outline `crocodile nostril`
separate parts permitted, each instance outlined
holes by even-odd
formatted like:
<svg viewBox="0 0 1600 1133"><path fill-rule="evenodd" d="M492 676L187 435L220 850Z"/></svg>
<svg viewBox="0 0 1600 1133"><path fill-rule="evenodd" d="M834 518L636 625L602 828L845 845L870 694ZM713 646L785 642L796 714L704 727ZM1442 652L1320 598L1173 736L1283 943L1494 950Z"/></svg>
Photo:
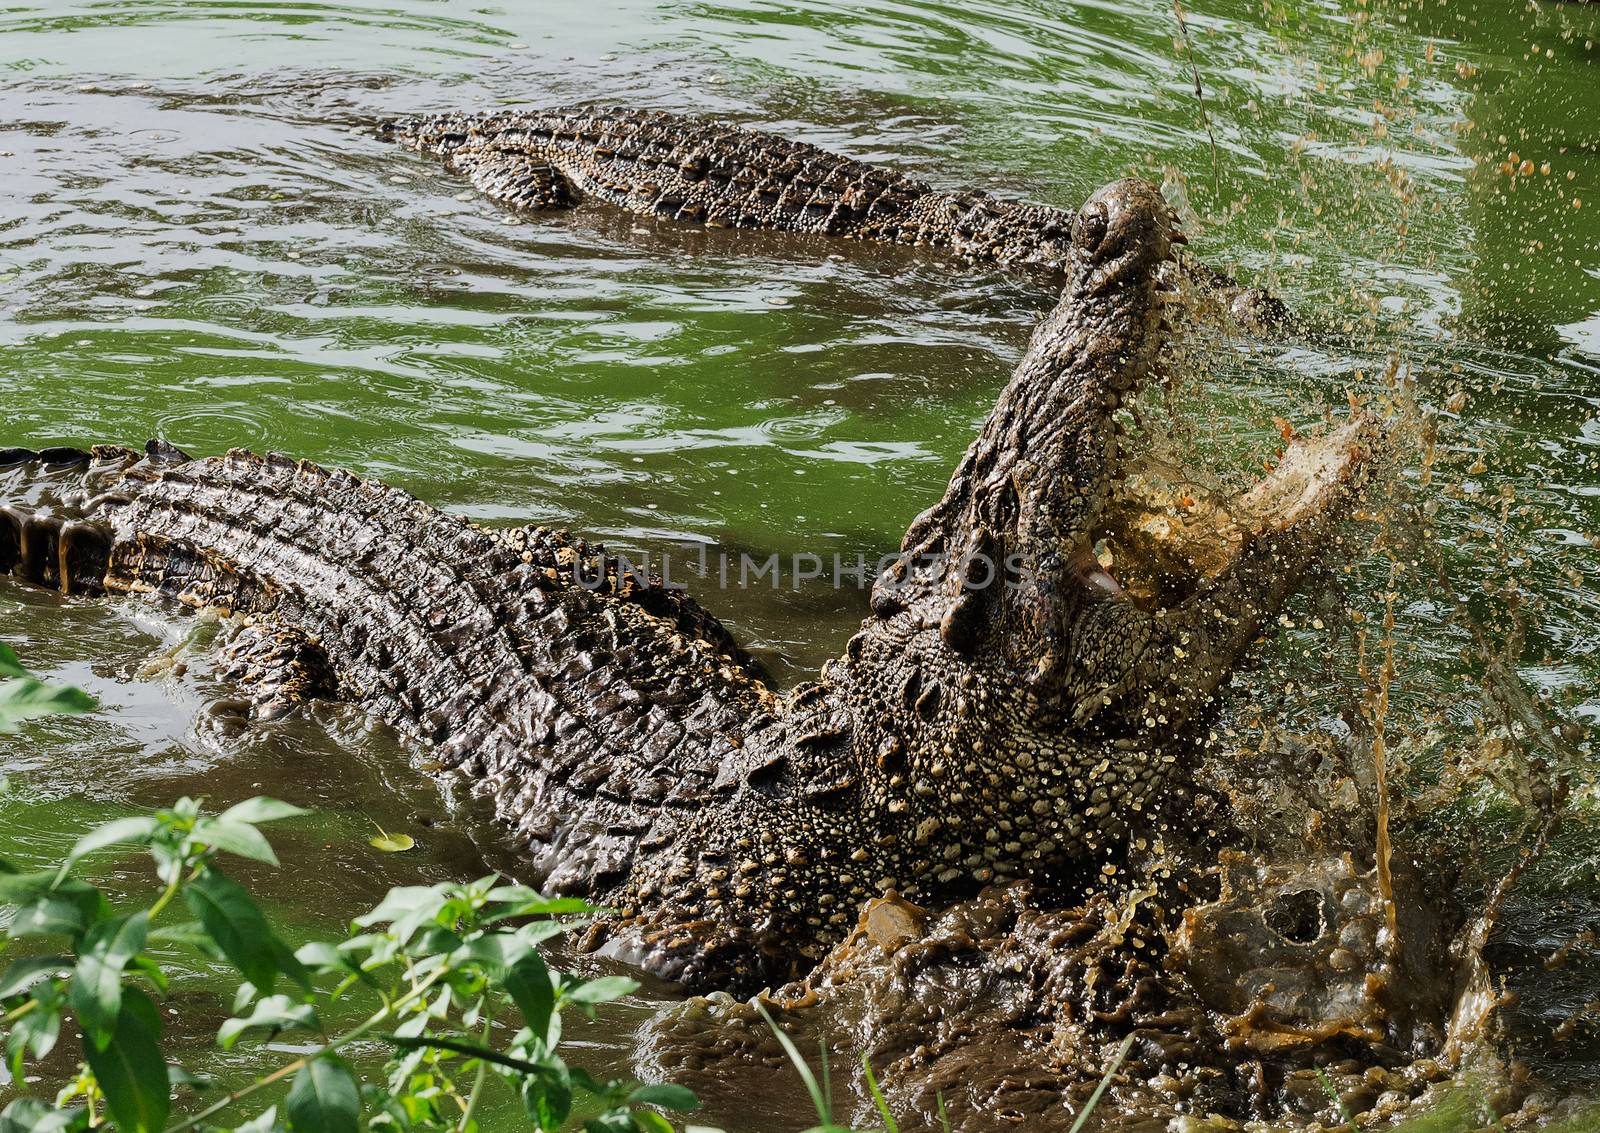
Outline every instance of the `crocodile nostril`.
<svg viewBox="0 0 1600 1133"><path fill-rule="evenodd" d="M1309 944L1320 938L1327 928L1323 896L1319 891L1309 889L1286 894L1274 899L1264 914L1264 920L1268 928L1288 942L1299 944Z"/></svg>

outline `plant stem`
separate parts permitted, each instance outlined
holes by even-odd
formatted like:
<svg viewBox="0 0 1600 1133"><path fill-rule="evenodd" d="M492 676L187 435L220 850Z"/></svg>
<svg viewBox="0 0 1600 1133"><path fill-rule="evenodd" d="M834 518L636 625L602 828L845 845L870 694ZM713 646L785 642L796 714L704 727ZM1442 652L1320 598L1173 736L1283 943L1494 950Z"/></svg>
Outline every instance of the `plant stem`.
<svg viewBox="0 0 1600 1133"><path fill-rule="evenodd" d="M9 1025L38 1008L40 1002L36 999L31 999L0 1018L0 1025Z"/></svg>
<svg viewBox="0 0 1600 1133"><path fill-rule="evenodd" d="M182 870L178 870L174 877L151 907L148 914L148 920L154 921L175 896L182 882Z"/></svg>
<svg viewBox="0 0 1600 1133"><path fill-rule="evenodd" d="M1123 1040L1112 1061L1094 1090L1082 1112L1078 1115L1071 1128L1070 1133L1079 1133L1093 1113L1105 1091L1125 1060L1135 1040L1136 1035L1130 1034Z"/></svg>
<svg viewBox="0 0 1600 1133"><path fill-rule="evenodd" d="M488 1061L480 1059L473 1087L460 1121L457 1127L457 1133L467 1133L486 1081L488 1065ZM479 1042L485 1049L489 1048L492 1038L490 1029L492 1020L486 1017Z"/></svg>
<svg viewBox="0 0 1600 1133"><path fill-rule="evenodd" d="M1219 162L1216 142L1207 111L1204 92L1194 55L1188 27L1180 0L1173 0L1174 11L1184 44L1190 66L1200 114L1208 136L1212 159L1214 188L1219 188Z"/></svg>
<svg viewBox="0 0 1600 1133"><path fill-rule="evenodd" d="M424 1035L412 1037L386 1034L380 1036L384 1041L403 1049L439 1049L461 1054L528 1074L539 1074L545 1069L535 1064L470 1043L434 1036Z"/></svg>
<svg viewBox="0 0 1600 1133"><path fill-rule="evenodd" d="M229 1094L190 1119L168 1128L164 1133L176 1133L193 1128L217 1113L261 1089L303 1069L315 1055L299 1058L242 1088ZM331 1045L323 1050L331 1049Z"/></svg>
<svg viewBox="0 0 1600 1133"><path fill-rule="evenodd" d="M228 1107L305 1066L316 1058L335 1052L362 1037L389 1018L394 1012L422 995L435 983L452 970L446 966L441 966L403 996L381 1009L357 1027L338 1036L313 1053L297 1060L221 1099L194 1116L168 1127L163 1133L186 1133Z"/></svg>

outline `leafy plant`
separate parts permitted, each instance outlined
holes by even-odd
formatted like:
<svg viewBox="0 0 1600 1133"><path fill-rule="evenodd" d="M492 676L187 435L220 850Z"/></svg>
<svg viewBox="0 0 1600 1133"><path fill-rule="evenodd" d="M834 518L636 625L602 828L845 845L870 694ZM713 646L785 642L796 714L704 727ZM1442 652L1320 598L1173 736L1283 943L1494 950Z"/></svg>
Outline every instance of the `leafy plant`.
<svg viewBox="0 0 1600 1133"><path fill-rule="evenodd" d="M220 868L224 853L274 865L277 858L259 826L306 813L285 803L257 797L212 816L189 798L164 811L110 822L84 835L56 869L28 873L0 860L0 903L13 909L6 945L48 943L51 950L15 958L0 976L0 1023L10 1074L20 1081L25 1063L51 1054L69 1012L82 1032L84 1067L53 1109L33 1098L18 1098L0 1114L0 1133L37 1129L72 1131L108 1124L125 1133L168 1133L217 1128L213 1122L270 1086L289 1080L284 1102L239 1127L253 1132L352 1133L360 1129L477 1129L476 1110L491 1074L517 1089L533 1128L546 1131L566 1128L585 1097L592 1113L581 1124L589 1133L670 1133L672 1125L650 1106L692 1111L697 1099L683 1087L597 1080L559 1055L563 1010L593 1015L595 1006L634 991L635 981L615 976L584 980L548 969L537 947L595 913L582 900L546 897L498 878L393 889L342 941L289 948L247 891ZM148 948L178 944L236 969L245 980L216 1039L222 1047L286 1034L307 1035L312 1050L186 1117L172 1119L174 1074L161 1052L162 1023L155 1001L168 990L169 975ZM162 887L148 904L129 912L115 911L104 892L73 873L88 856L119 844L145 847ZM362 1040L386 1042L394 1052L380 1085L361 1084L344 1053ZM325 1022L358 996L373 1002L362 1022L333 1034Z"/></svg>
<svg viewBox="0 0 1600 1133"><path fill-rule="evenodd" d="M276 866L277 856L260 827L307 813L264 796L211 815L188 797L165 810L110 821L82 835L56 868L28 872L0 858L0 919L9 911L0 953L26 951L0 966L0 1082L22 1083L26 1064L50 1057L70 1019L83 1035L83 1060L71 1082L50 1102L23 1094L0 1111L0 1133L80 1133L93 1128L138 1133L355 1133L361 1130L478 1130L478 1110L491 1076L505 1080L519 1097L532 1129L548 1132L580 1124L585 1133L673 1133L673 1124L653 1107L688 1113L699 1106L694 1093L678 1085L599 1081L560 1055L563 1011L593 1016L596 1006L635 991L635 980L614 976L583 980L548 968L538 946L590 919L598 911L577 898L549 898L493 875L473 882L395 888L341 940L289 947L252 896L218 864L227 855ZM156 954L177 947L234 968L244 979L216 1039L223 1051L291 1034L310 1046L303 1054L183 1116L172 1112L175 1089L207 1085L165 1057L159 1001L169 993L171 974ZM24 670L11 649L0 649L0 732L41 716L87 712L95 703L80 690L48 686ZM111 848L141 847L150 857L158 887L129 910L114 908L106 892L76 874L84 861ZM820 1124L806 1133L852 1133L834 1121L826 1049L821 1083L769 1015L770 1024L813 1097ZM380 1083L361 1082L348 1056L377 1042L391 1049ZM866 1081L887 1133L898 1127L865 1060ZM335 1031L329 1023L364 1005L360 1023ZM721 1133L705 1126L689 1126L684 1133Z"/></svg>
<svg viewBox="0 0 1600 1133"><path fill-rule="evenodd" d="M4 644L0 642L0 733L14 733L22 722L47 716L81 714L96 708L94 700L80 689L48 685L24 668L15 653Z"/></svg>
<svg viewBox="0 0 1600 1133"><path fill-rule="evenodd" d="M123 1133L178 1133L211 1129L272 1087L289 1082L283 1100L234 1127L241 1133L355 1133L359 1130L478 1129L477 1109L491 1074L512 1084L536 1130L562 1130L578 1120L589 1133L671 1133L672 1126L654 1107L691 1111L698 1102L684 1087L597 1080L559 1054L563 1011L593 1015L596 1006L634 991L635 981L616 976L585 980L548 969L538 947L597 912L579 899L549 898L493 875L471 883L395 888L340 941L290 949L246 889L220 868L224 854L277 866L277 857L260 827L307 813L284 802L256 797L214 815L187 797L166 810L107 822L82 836L57 868L32 872L0 859L0 906L10 914L0 952L27 950L0 970L0 1045L12 1083L22 1082L26 1062L43 1060L55 1051L69 1017L82 1033L83 1063L53 1105L25 1095L0 1110L0 1133L116 1128ZM309 1051L187 1116L173 1116L173 1086L200 1083L164 1057L158 1000L167 994L171 977L154 950L179 946L235 968L244 979L216 1039L224 1049L285 1034L305 1035ZM0 728L49 714L87 711L94 703L79 690L51 688L24 671L13 652L0 645ZM159 888L130 910L114 908L105 891L74 874L86 858L116 846L140 846L151 856ZM362 1084L346 1057L352 1046L377 1040L393 1050L381 1084ZM367 1003L361 1022L334 1033L328 1021L357 1007Z"/></svg>

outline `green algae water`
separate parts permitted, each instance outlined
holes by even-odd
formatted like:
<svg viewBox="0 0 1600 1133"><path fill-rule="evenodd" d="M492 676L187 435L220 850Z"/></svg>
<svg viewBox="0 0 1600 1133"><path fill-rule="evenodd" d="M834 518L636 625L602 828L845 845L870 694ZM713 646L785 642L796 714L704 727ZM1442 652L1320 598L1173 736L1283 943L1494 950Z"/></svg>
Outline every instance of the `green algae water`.
<svg viewBox="0 0 1600 1133"><path fill-rule="evenodd" d="M1286 340L1202 343L1187 409L1237 465L1271 452L1279 425L1314 423L1329 405L1419 403L1433 416L1397 480L1410 535L1332 581L1355 628L1339 638L1301 608L1230 710L1229 733L1340 724L1329 697L1360 682L1386 611L1393 616L1397 669L1385 720L1397 758L1432 782L1462 785L1427 816L1503 851L1524 798L1494 760L1517 705L1565 723L1548 757L1571 775L1574 817L1506 920L1492 951L1507 966L1538 963L1600 919L1590 729L1600 714L1600 5L1484 0L1199 0L1182 11L1152 0L661 3L187 3L123 0L0 7L0 446L169 440L196 454L267 448L353 469L488 524L553 523L641 552L877 558L939 492L1052 298L1028 281L910 251L693 230L597 207L541 218L507 216L441 170L372 136L383 116L600 100L727 116L924 177L1071 208L1103 182L1134 172L1164 183L1203 258L1278 289L1310 329ZM34 668L91 690L103 711L0 738L0 858L48 863L94 822L194 794L221 805L266 792L317 811L276 836L285 867L243 876L293 932L333 934L392 885L474 876L497 863L491 835L454 814L395 738L334 707L272 725L242 726L228 690L209 675L205 624L139 607L70 601L0 582L0 636ZM866 606L850 578L721 585L684 578L789 683L838 650ZM1590 941L1550 978L1525 981L1507 1010L1519 1059L1575 1095L1600 1086L1600 961ZM238 1080L276 1065L282 1048L216 1054L210 1044L233 990L220 969L176 984L168 1023L190 1067ZM673 995L654 987L572 1037L591 1071L631 1072L637 1026ZM753 1096L733 1077L700 1119L749 1133L809 1125L802 1095ZM415 836L417 852L383 856L367 844L379 827ZM1518 690L1486 696L1493 661L1511 667ZM112 883L137 880L132 859L105 867ZM519 1127L509 1098L494 1127Z"/></svg>

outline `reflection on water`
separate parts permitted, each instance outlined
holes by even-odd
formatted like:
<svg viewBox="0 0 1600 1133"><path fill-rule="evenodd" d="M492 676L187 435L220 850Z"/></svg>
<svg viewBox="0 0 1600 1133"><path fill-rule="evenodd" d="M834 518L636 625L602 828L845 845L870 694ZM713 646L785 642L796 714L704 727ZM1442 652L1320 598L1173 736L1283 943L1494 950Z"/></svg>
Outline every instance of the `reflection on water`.
<svg viewBox="0 0 1600 1133"><path fill-rule="evenodd" d="M1157 0L944 4L743 3L479 5L344 2L327 4L50 3L0 12L0 370L5 444L167 438L203 454L238 445L279 449L391 479L436 504L492 523L555 522L635 548L876 557L935 496L1051 298L1030 283L901 249L844 248L770 235L703 233L599 209L518 221L485 204L436 166L378 143L370 126L390 114L525 101L613 100L736 117L950 185L969 183L1066 207L1129 169L1163 180L1208 260L1268 277L1320 330L1301 342L1201 349L1200 433L1219 454L1270 448L1273 416L1304 424L1352 396L1371 399L1396 348L1440 421L1426 474L1417 462L1395 508L1450 569L1453 589L1502 638L1524 617L1521 673L1556 716L1596 722L1597 397L1600 393L1600 10L1584 5L1204 0L1185 12L1209 111L1202 121L1169 6ZM394 883L479 869L479 850L391 739L336 711L259 732L216 719L204 653L184 620L59 600L0 587L0 633L36 666L91 688L108 710L7 741L0 762L24 787L5 807L0 855L47 860L99 815L192 793L227 802L265 786L324 815L285 846L285 874L251 878L295 924L329 929ZM1479 648L1417 562L1381 557L1338 578L1343 606L1374 619L1395 586L1399 673L1388 724L1415 765L1468 764L1497 726L1479 695ZM1333 639L1298 622L1234 706L1231 727L1343 727L1307 688L1359 698L1356 631ZM705 596L792 681L836 650L864 607L859 591L734 588ZM424 856L381 860L365 848L370 822L423 832ZM1542 1027L1596 985L1578 980L1523 1002ZM1580 847L1560 860L1580 907L1600 886ZM1464 823L1494 809L1487 786L1442 819ZM1506 940L1530 955L1565 929L1543 924ZM1600 1021L1578 1021L1566 1050L1593 1050ZM623 1064L627 1021L602 1040Z"/></svg>

